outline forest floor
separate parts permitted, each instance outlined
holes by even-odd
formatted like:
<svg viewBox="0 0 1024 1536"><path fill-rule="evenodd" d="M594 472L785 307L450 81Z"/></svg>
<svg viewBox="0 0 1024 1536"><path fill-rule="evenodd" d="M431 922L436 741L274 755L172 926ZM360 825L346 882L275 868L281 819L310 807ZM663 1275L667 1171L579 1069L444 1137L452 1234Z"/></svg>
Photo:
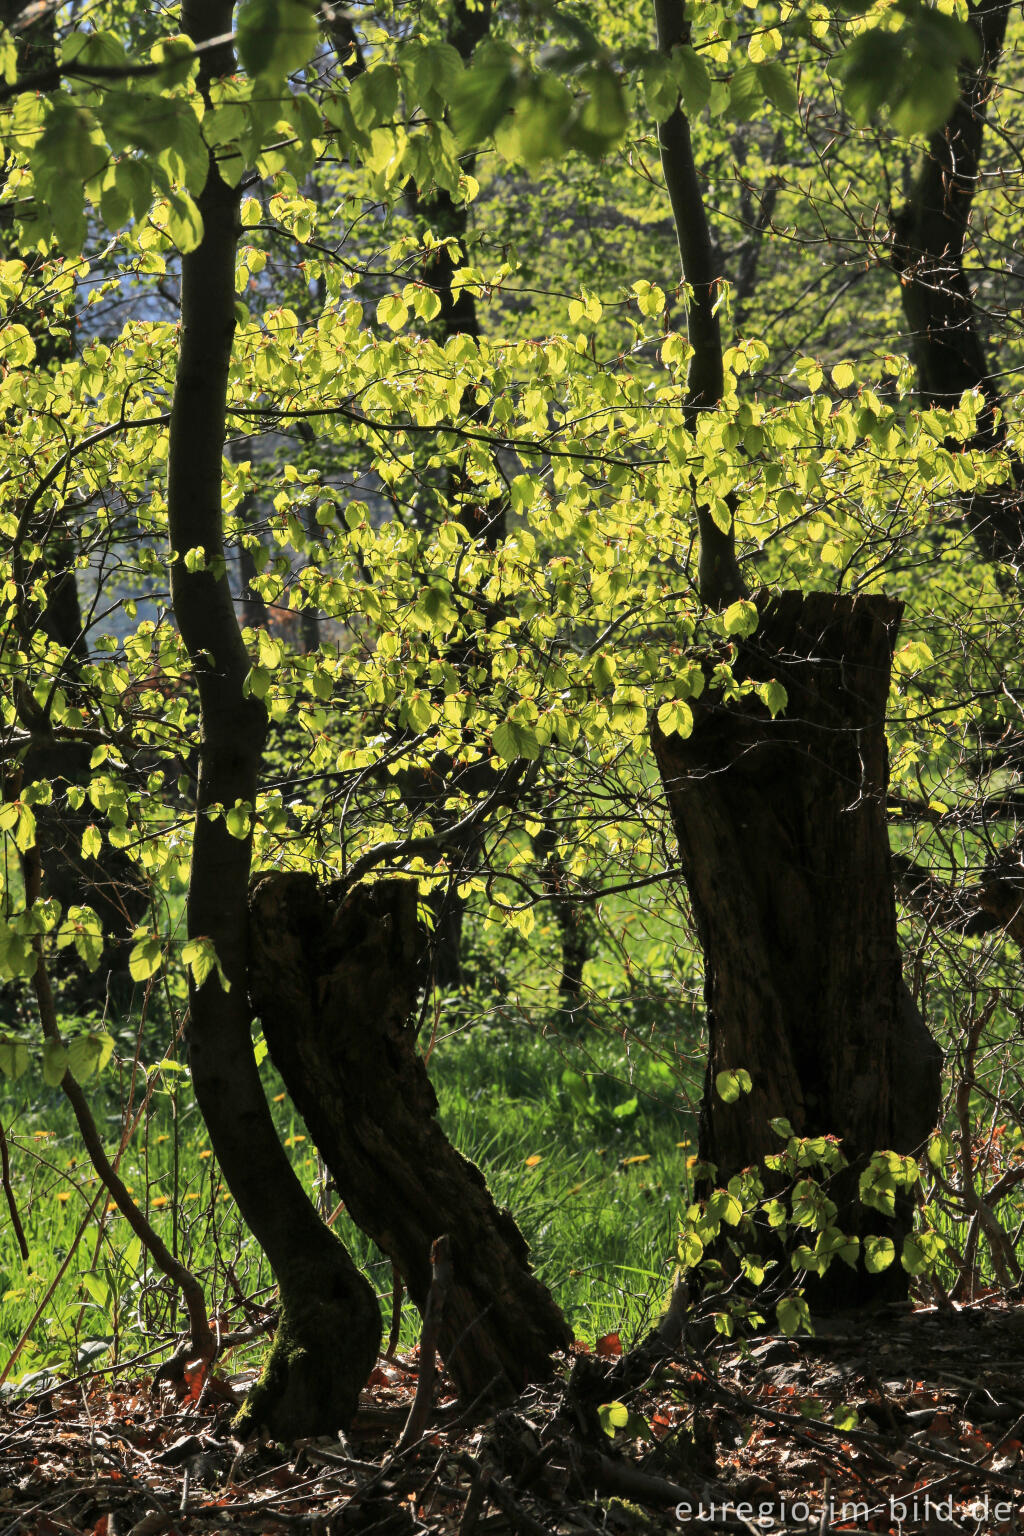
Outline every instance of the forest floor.
<svg viewBox="0 0 1024 1536"><path fill-rule="evenodd" d="M232 1397L245 1389L253 1374L187 1372L177 1392L149 1377L89 1374L0 1407L0 1536L185 1536L209 1532L276 1533L475 1536L682 1530L791 1533L861 1531L947 1536L1024 1530L1024 1308L993 1300L962 1307L889 1307L855 1319L822 1321L813 1337L756 1334L746 1340L697 1337L688 1327L671 1348L660 1338L623 1355L614 1334L569 1359L554 1380L483 1420L462 1414L442 1385L422 1439L395 1452L418 1383L417 1355L378 1364L349 1437L282 1446L231 1439Z"/></svg>

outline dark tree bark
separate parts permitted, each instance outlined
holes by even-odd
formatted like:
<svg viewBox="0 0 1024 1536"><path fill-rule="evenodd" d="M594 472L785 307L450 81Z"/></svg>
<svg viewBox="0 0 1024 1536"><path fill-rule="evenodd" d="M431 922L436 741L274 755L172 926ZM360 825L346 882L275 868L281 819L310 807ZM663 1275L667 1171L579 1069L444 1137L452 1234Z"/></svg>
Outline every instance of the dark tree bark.
<svg viewBox="0 0 1024 1536"><path fill-rule="evenodd" d="M717 310L721 274L716 265L709 223L693 154L689 122L679 100L674 110L658 128L661 159L677 237L683 280L688 285L687 332L693 352L687 376L683 416L689 430L694 433L701 412L718 406L724 390L724 371L720 326ZM720 529L707 509L698 505L696 515L700 539L699 586L701 599L711 607L723 608L747 592L736 556L734 524L726 531ZM658 48L668 56L676 45L689 45L691 32L683 0L654 0Z"/></svg>
<svg viewBox="0 0 1024 1536"><path fill-rule="evenodd" d="M770 1120L788 1118L797 1134L841 1136L850 1166L830 1187L840 1230L858 1236L887 1227L895 1240L909 1230L912 1212L904 1200L891 1223L859 1202L858 1178L866 1157L878 1150L916 1150L934 1124L939 1104L939 1055L902 981L889 850L884 814L887 768L884 723L892 649L901 606L885 599L792 593L758 595L759 626L753 638L738 645L732 671L740 679L781 681L789 694L785 714L773 722L757 697L725 707L707 692L695 706L691 738L651 733L704 955L710 1046L701 1120L701 1158L716 1165L719 1184L782 1147ZM689 286L688 329L694 352L687 381L686 419L690 428L723 397L723 356L714 300L718 274L687 121L679 104L658 132L685 280ZM700 599L718 609L745 593L731 529L725 534L700 510ZM906 1290L906 1274L897 1263L877 1278L839 1263L816 1288L818 1299L842 1305ZM683 0L654 0L658 45L665 52L690 40ZM715 1091L718 1072L742 1068L751 1074L754 1091L726 1104Z"/></svg>
<svg viewBox="0 0 1024 1536"><path fill-rule="evenodd" d="M168 488L173 609L195 670L201 705L200 773L187 916L188 935L210 937L231 989L225 993L215 971L199 987L189 978L190 1052L194 1089L222 1170L243 1217L272 1264L281 1292L281 1320L266 1370L238 1416L238 1428L262 1427L281 1438L332 1432L348 1425L380 1344L381 1320L375 1294L337 1239L324 1227L280 1145L262 1087L251 1043L247 975L247 902L252 836L233 837L212 808L254 804L266 727L263 705L243 692L249 661L238 627L224 561L222 490L227 384L235 321L234 267L238 226L238 193L221 179L211 156L209 177L199 203L204 225L202 242L182 260L181 342L171 415ZM231 33L231 0L185 0L182 29L197 42ZM229 45L204 54L200 87L235 67ZM206 550L206 569L188 570L183 556L199 546Z"/></svg>
<svg viewBox="0 0 1024 1536"><path fill-rule="evenodd" d="M980 183L982 145L988 105L1003 47L1010 6L1007 0L981 0L970 7L970 18L980 43L981 61L977 69L963 69L961 95L947 125L929 136L910 198L893 217L892 263L900 278L900 294L922 399L927 405L954 409L965 390L980 389L985 402L972 446L983 449L1001 448L1007 438L999 389L991 374L977 320L973 294L964 263L975 194ZM1015 459L1008 485L964 497L964 517L985 559L1018 562L1024 543L1023 467Z"/></svg>
<svg viewBox="0 0 1024 1536"><path fill-rule="evenodd" d="M371 885L319 887L310 874L286 873L261 876L252 887L250 931L251 992L271 1054L353 1218L393 1262L422 1313L431 1287L431 1245L445 1233L450 1239L452 1277L438 1331L437 1346L464 1400L508 1396L551 1373L551 1353L567 1348L572 1336L548 1291L530 1271L527 1246L511 1215L495 1206L480 1170L452 1147L436 1118L437 1100L416 1045L415 1018L422 946L416 923L416 882L390 879Z"/></svg>
<svg viewBox="0 0 1024 1536"><path fill-rule="evenodd" d="M733 671L738 680L781 681L788 693L788 709L773 721L757 696L725 707L706 694L695 706L691 737L653 735L704 955L710 1048L700 1130L700 1156L716 1165L719 1184L783 1146L769 1121L785 1116L798 1136L838 1135L852 1167L828 1189L840 1208L835 1223L847 1234L885 1233L899 1243L912 1223L908 1200L891 1221L859 1204L857 1178L867 1156L879 1149L915 1153L936 1122L940 1101L940 1055L902 981L885 807L888 772L884 726L892 650L902 605L888 598L789 593L759 596L760 626L740 647ZM907 1277L898 1262L878 1277L834 1263L818 1295L839 1304L905 1292ZM741 1068L750 1072L753 1090L726 1104L714 1090L717 1073Z"/></svg>

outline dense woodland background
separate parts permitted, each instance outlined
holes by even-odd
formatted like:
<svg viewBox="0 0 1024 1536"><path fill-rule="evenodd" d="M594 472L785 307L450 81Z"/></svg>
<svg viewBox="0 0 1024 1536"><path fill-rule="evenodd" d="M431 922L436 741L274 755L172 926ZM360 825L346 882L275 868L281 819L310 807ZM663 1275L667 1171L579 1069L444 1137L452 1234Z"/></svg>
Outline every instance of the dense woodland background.
<svg viewBox="0 0 1024 1536"><path fill-rule="evenodd" d="M434 1351L466 1425L535 1391L535 1417L577 1416L567 1482L658 1504L620 1469L651 1440L690 1448L668 1477L711 1475L699 1396L670 1378L687 1351L724 1351L716 1392L745 1392L748 1340L792 1338L883 1306L1000 1320L1022 1287L1022 602L1020 14L1006 3L711 4L461 0L314 9L298 0L138 8L107 0L56 7L2 0L0 233L0 730L3 734L0 965L0 1387L14 1415L74 1380L130 1381L153 1368L199 1414L232 1397L232 1432L282 1441L359 1431L368 1388L391 1392L402 1358L423 1389L399 1455L427 1431ZM556 1521L516 1502L507 1441L469 1475L462 1525ZM859 1419L837 1378L824 1421L856 1441Z"/></svg>

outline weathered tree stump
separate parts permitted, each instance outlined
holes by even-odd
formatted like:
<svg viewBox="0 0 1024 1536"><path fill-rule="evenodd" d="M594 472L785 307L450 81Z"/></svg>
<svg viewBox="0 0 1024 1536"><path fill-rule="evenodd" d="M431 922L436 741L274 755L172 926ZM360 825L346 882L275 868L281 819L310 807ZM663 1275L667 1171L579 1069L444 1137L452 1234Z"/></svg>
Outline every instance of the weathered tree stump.
<svg viewBox="0 0 1024 1536"><path fill-rule="evenodd" d="M257 878L250 899L250 986L270 1053L354 1221L391 1258L421 1313L431 1284L431 1244L444 1233L451 1239L452 1276L437 1345L463 1399L506 1395L550 1374L552 1354L571 1342L566 1323L548 1291L530 1271L527 1245L509 1212L497 1209L480 1170L452 1147L436 1119L437 1100L418 1050L412 1021L420 982L415 882L394 879L346 891L340 884L319 887L311 875L279 872Z"/></svg>
<svg viewBox="0 0 1024 1536"><path fill-rule="evenodd" d="M727 705L709 691L695 705L691 737L652 735L704 955L710 1047L701 1119L700 1156L716 1165L718 1184L784 1146L769 1122L785 1116L798 1136L838 1135L852 1167L828 1186L839 1207L835 1225L850 1234L884 1233L896 1242L897 1262L877 1277L835 1261L815 1293L836 1306L905 1293L907 1278L897 1258L911 1219L910 1198L899 1200L893 1220L860 1204L857 1181L865 1159L877 1149L914 1153L933 1127L939 1110L941 1057L902 980L885 809L888 767L884 725L893 647L902 605L886 597L788 593L758 596L759 628L739 649L733 669L737 679L782 682L789 704L774 721L756 695ZM727 1104L714 1091L717 1073L747 1068L753 1089Z"/></svg>

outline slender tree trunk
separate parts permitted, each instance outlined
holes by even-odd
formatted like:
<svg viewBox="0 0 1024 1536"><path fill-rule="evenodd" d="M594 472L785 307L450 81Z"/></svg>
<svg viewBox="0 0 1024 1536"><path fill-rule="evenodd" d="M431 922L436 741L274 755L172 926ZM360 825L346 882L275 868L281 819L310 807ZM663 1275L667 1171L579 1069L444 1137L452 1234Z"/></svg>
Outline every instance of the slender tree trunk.
<svg viewBox="0 0 1024 1536"><path fill-rule="evenodd" d="M506 1397L552 1372L551 1353L567 1348L572 1336L549 1293L530 1271L527 1245L509 1213L496 1207L480 1171L452 1147L436 1119L437 1100L416 1046L415 1008L420 978L416 880L385 880L372 885L318 887L311 875L288 873L263 875L254 885L251 903L251 986L271 1055L331 1174L350 1215L394 1263L420 1312L427 1306L433 1241L449 1236L453 1275L438 1330L438 1347L464 1401Z"/></svg>
<svg viewBox="0 0 1024 1536"><path fill-rule="evenodd" d="M421 199L411 184L407 194L410 211L437 237L447 242L437 248L423 269L423 278L435 289L441 306L433 327L441 344L461 334L479 340L480 326L475 294L453 283L456 270L468 261L466 238L469 225L469 207L463 202L455 201L445 189L436 189L429 197ZM435 919L431 942L431 979L440 988L458 986L463 980L461 957L466 902L452 883L430 894L427 899ZM460 466L444 472L440 493L446 507L461 499L459 518L472 538L491 550L499 548L506 534L505 498L482 504L467 496L469 486ZM453 0L446 38L466 62L491 28L492 0L468 5L465 0ZM475 402L475 387L464 389L459 410L468 421L480 420L487 412ZM438 764L439 782L447 777L447 764ZM469 173L474 167L472 156L463 163ZM456 667L465 659L457 653L452 659Z"/></svg>
<svg viewBox="0 0 1024 1536"><path fill-rule="evenodd" d="M951 409L957 406L964 391L980 390L985 402L972 446L984 449L1001 447L1007 438L1001 396L990 370L978 325L971 284L963 265L974 201L980 181L980 158L988 105L1001 55L1010 11L1009 0L983 0L971 6L970 17L980 43L982 59L976 70L963 69L961 95L947 125L929 136L911 195L903 208L893 215L892 263L900 278L900 294L922 400L928 405ZM1024 469L1016 458L1007 485L963 497L964 517L985 559L1018 562L1024 547Z"/></svg>
<svg viewBox="0 0 1024 1536"><path fill-rule="evenodd" d="M964 391L980 390L984 403L973 445L983 450L1004 448L1007 437L1002 395L990 368L979 326L973 291L964 264L976 194L981 182L981 157L989 103L994 92L1010 13L1009 0L980 0L970 6L970 19L979 40L981 57L976 69L962 68L959 100L948 123L929 137L906 205L892 216L891 260L900 280L900 295L923 404L955 409ZM1024 945L1024 881L1019 837L984 865L977 878L960 890L948 892L931 874L905 858L898 861L897 871L906 899L932 922L968 935L1003 929L1019 945ZM963 517L984 559L1019 566L1024 553L1024 465L1014 452L1005 485L962 495Z"/></svg>
<svg viewBox="0 0 1024 1536"><path fill-rule="evenodd" d="M695 433L701 412L718 406L725 386L720 326L717 311L721 273L716 267L709 225L693 153L689 122L678 100L676 108L658 128L662 165L676 229L683 280L687 286L687 335L693 351L688 373L684 417L688 429ZM702 601L712 607L723 608L747 592L736 558L734 523L723 532L705 507L695 508L700 541L699 588ZM690 27L683 0L653 0L659 50L668 55L676 45L690 44Z"/></svg>
<svg viewBox="0 0 1024 1536"><path fill-rule="evenodd" d="M694 730L689 738L655 735L654 741L704 953L710 1048L700 1130L700 1157L716 1164L718 1185L784 1146L769 1122L786 1117L798 1136L839 1135L851 1167L828 1191L839 1207L836 1224L849 1234L884 1233L898 1243L910 1228L911 1208L905 1200L891 1222L858 1202L857 1176L874 1150L915 1153L936 1122L940 1101L940 1056L902 981L885 810L888 771L884 727L892 651L902 605L888 598L789 593L759 596L760 628L740 649L733 671L738 680L781 680L788 693L788 709L773 721L755 694L741 704L721 705L710 692L694 705ZM878 1278L834 1264L818 1294L842 1305L904 1291L907 1277L898 1263ZM750 1071L752 1090L728 1104L714 1091L717 1073L742 1068Z"/></svg>
<svg viewBox="0 0 1024 1536"><path fill-rule="evenodd" d="M281 1320L266 1370L239 1415L239 1428L262 1427L283 1438L334 1431L348 1425L379 1346L381 1326L376 1296L336 1238L325 1228L292 1169L273 1125L252 1049L247 980L247 898L252 836L233 837L215 808L254 804L266 726L263 706L243 692L249 661L238 627L224 561L221 495L227 384L235 320L234 266L238 226L237 192L220 179L213 158L200 205L205 230L200 246L182 261L181 344L171 415L168 492L174 611L196 673L201 705L200 773L187 913L188 934L211 938L231 990L225 992L215 971L198 987L190 978L190 1056L194 1088L221 1167L243 1217L266 1253L281 1288ZM231 32L231 0L185 0L182 29L197 42ZM234 69L228 46L204 57L201 85ZM205 569L188 570L184 556L200 546L206 553Z"/></svg>

